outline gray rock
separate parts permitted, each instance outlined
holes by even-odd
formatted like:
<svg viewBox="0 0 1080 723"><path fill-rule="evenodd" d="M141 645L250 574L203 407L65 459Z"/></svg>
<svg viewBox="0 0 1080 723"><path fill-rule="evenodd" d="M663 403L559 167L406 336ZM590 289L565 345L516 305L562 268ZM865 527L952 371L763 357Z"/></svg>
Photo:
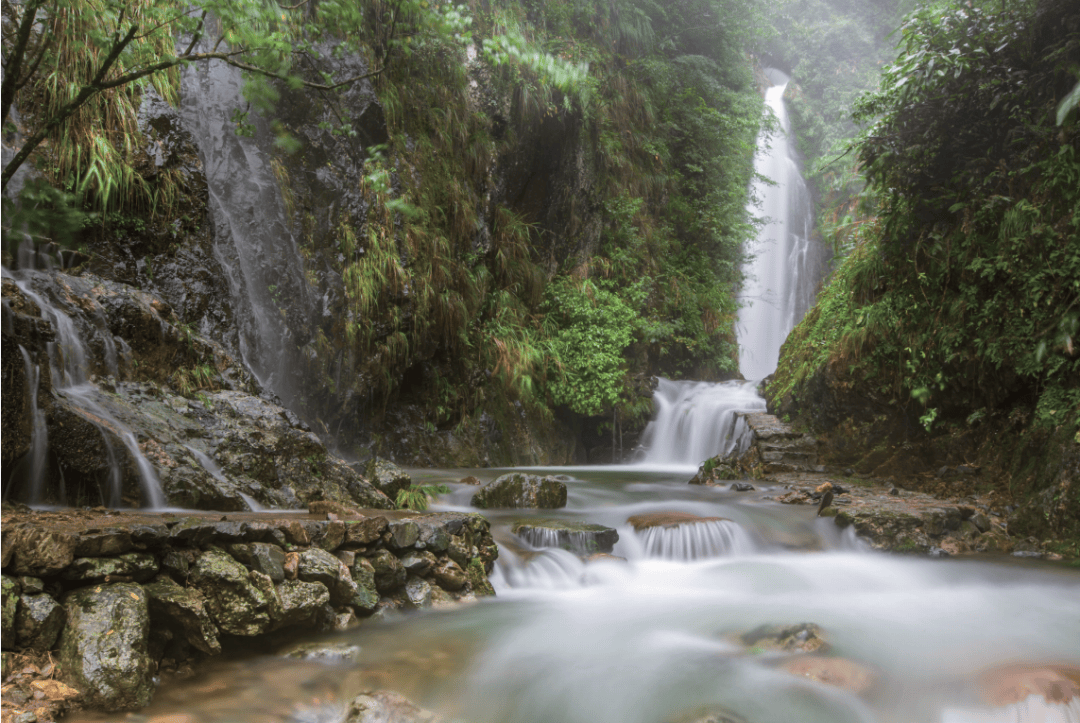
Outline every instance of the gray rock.
<svg viewBox="0 0 1080 723"><path fill-rule="evenodd" d="M449 591L458 591L464 586L468 579L466 573L457 563L450 559L445 559L441 561L432 569L431 574L435 579L440 587Z"/></svg>
<svg viewBox="0 0 1080 723"><path fill-rule="evenodd" d="M472 498L472 505L481 509L500 508L531 508L552 509L565 507L567 499L567 489L564 483L551 477L541 477L520 473L511 473L500 477L479 490Z"/></svg>
<svg viewBox="0 0 1080 723"><path fill-rule="evenodd" d="M280 547L267 543L257 543L239 543L228 546L229 553L237 560L249 568L265 574L276 583L284 581L285 577L284 569L285 553Z"/></svg>
<svg viewBox="0 0 1080 723"><path fill-rule="evenodd" d="M991 529L991 522L987 515L981 512L977 512L971 517L971 521L979 531L985 533Z"/></svg>
<svg viewBox="0 0 1080 723"><path fill-rule="evenodd" d="M154 556L146 553L129 553L116 557L94 558L77 558L63 573L62 578L71 581L86 581L103 580L107 577L124 577L139 581L151 580L158 572L160 568Z"/></svg>
<svg viewBox="0 0 1080 723"><path fill-rule="evenodd" d="M38 593L34 594L24 594L20 597L18 611L15 624L15 642L19 648L46 651L52 649L64 625L66 618L65 609L47 594Z"/></svg>
<svg viewBox="0 0 1080 723"><path fill-rule="evenodd" d="M167 573L176 579L184 580L188 577L191 565L195 558L195 552L187 550L169 550L162 557L161 567L163 572Z"/></svg>
<svg viewBox="0 0 1080 723"><path fill-rule="evenodd" d="M3 649L13 649L15 640L15 626L20 594L20 584L13 578L5 575L0 578L0 598L2 598L2 631L0 631L0 639L3 645Z"/></svg>
<svg viewBox="0 0 1080 723"><path fill-rule="evenodd" d="M580 554L611 553L620 536L615 529L601 525L581 522L549 519L527 519L515 522L512 526L512 532L534 547L546 548L556 547Z"/></svg>
<svg viewBox="0 0 1080 723"><path fill-rule="evenodd" d="M330 592L330 601L332 605L337 606L348 604L356 593L357 589L347 567L333 555L326 551L319 548L312 548L300 553L298 569L298 579L307 582L318 582L324 585Z"/></svg>
<svg viewBox="0 0 1080 723"><path fill-rule="evenodd" d="M421 578L410 575L405 585L405 592L408 602L412 607L420 609L432 607L432 592L430 584Z"/></svg>
<svg viewBox="0 0 1080 723"><path fill-rule="evenodd" d="M364 558L357 558L351 568L352 577L357 586L357 591L350 603L354 608L367 612L373 611L379 602L379 595L376 588L374 567L370 561Z"/></svg>
<svg viewBox="0 0 1080 723"><path fill-rule="evenodd" d="M284 581L276 587L277 594L281 602L281 616L277 624L281 627L309 623L319 610L330 601L330 593L326 586L317 582L305 582L297 580Z"/></svg>
<svg viewBox="0 0 1080 723"><path fill-rule="evenodd" d="M207 610L205 597L196 589L182 587L167 577L162 576L144 587L148 597L151 620L155 626L162 625L181 634L193 647L205 653L213 655L221 652L221 648L217 635L217 630Z"/></svg>
<svg viewBox="0 0 1080 723"><path fill-rule="evenodd" d="M419 530L419 542L423 544L426 549L435 552L445 551L449 546L451 535L460 530L462 526L461 520L438 521L416 520Z"/></svg>
<svg viewBox="0 0 1080 723"><path fill-rule="evenodd" d="M464 536L457 535L453 535L447 549L450 558L462 567L466 567L471 559L477 555L478 551L474 546L470 545Z"/></svg>
<svg viewBox="0 0 1080 723"><path fill-rule="evenodd" d="M411 477L395 464L385 459L372 458L368 463L365 470L365 475L371 484L391 500L395 500L399 491L409 488L412 484Z"/></svg>
<svg viewBox="0 0 1080 723"><path fill-rule="evenodd" d="M69 593L64 600L68 621L61 635L58 658L61 675L65 682L83 693L85 703L92 707L110 711L144 708L149 703L153 693L152 662L148 654L149 618L147 596L140 586L128 582L84 588Z"/></svg>
<svg viewBox="0 0 1080 723"><path fill-rule="evenodd" d="M353 700L344 723L444 723L445 719L435 713L418 707L399 694L388 691L376 691L362 694Z"/></svg>
<svg viewBox="0 0 1080 723"><path fill-rule="evenodd" d="M291 645L281 650L278 654L284 657L293 659L331 663L355 663L360 661L361 647L357 645L346 643L316 642L308 642Z"/></svg>
<svg viewBox="0 0 1080 723"><path fill-rule="evenodd" d="M408 573L418 575L424 575L430 568L436 564L436 559L433 553L426 551L420 551L408 552L400 558L402 564Z"/></svg>
<svg viewBox="0 0 1080 723"><path fill-rule="evenodd" d="M44 581L40 578L28 576L24 576L17 578L23 594L35 594L45 592L45 588Z"/></svg>
<svg viewBox="0 0 1080 723"><path fill-rule="evenodd" d="M212 618L222 632L236 635L251 636L267 631L281 612L281 605L270 578L256 571L250 571L222 550L212 549L199 556L189 577L191 584L201 592L207 601L207 608Z"/></svg>
<svg viewBox="0 0 1080 723"><path fill-rule="evenodd" d="M81 532L74 553L76 557L103 557L120 555L129 552L133 546L133 541L130 533L121 529L110 528L97 531L88 530Z"/></svg>
<svg viewBox="0 0 1080 723"><path fill-rule="evenodd" d="M407 574L399 559L387 550L379 550L368 559L373 568L375 585L379 593L387 593L398 589L404 584Z"/></svg>
<svg viewBox="0 0 1080 723"><path fill-rule="evenodd" d="M413 547L419 539L420 529L416 523L410 520L398 520L389 522L388 531L390 538L387 544L393 549L403 549Z"/></svg>

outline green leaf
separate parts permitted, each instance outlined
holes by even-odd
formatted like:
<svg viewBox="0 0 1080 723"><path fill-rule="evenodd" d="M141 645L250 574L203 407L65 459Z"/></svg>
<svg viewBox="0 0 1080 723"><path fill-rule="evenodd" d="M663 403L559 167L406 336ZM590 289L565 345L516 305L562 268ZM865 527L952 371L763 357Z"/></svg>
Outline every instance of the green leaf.
<svg viewBox="0 0 1080 723"><path fill-rule="evenodd" d="M1057 109L1056 120L1058 126L1063 125L1070 112L1080 104L1080 81L1078 81L1074 87L1059 104Z"/></svg>

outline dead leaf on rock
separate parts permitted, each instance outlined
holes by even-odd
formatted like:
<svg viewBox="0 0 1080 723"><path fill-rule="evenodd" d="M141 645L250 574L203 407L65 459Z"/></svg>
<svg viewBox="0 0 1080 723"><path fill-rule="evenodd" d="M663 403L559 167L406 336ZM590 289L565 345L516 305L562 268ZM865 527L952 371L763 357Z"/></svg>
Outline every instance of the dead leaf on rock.
<svg viewBox="0 0 1080 723"><path fill-rule="evenodd" d="M31 687L42 694L46 698L51 701L60 701L69 700L80 696L80 692L76 689L71 687L60 681L54 680L39 680L31 683Z"/></svg>

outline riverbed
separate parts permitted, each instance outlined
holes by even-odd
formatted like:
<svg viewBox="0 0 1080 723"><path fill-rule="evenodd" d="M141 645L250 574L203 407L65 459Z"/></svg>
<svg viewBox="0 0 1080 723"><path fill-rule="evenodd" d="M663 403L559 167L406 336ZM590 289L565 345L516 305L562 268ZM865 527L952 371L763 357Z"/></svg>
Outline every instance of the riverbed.
<svg viewBox="0 0 1080 723"><path fill-rule="evenodd" d="M688 470L624 466L527 470L556 476L568 486L568 504L561 510L503 510L486 512L501 550L492 580L497 597L458 607L386 616L316 642L327 645L320 659L282 658L298 641L282 641L282 650L249 651L201 667L192 678L165 682L142 719L212 722L264 721L327 722L344 720L350 700L364 690L393 690L449 719L481 723L599 722L642 723L710 719L770 723L1054 721L1080 721L1080 698L1049 707L1040 695L1024 696L1025 676L1059 676L1064 692L1080 667L1080 572L1076 568L1008 557L926 558L873 552L809 506L789 506L765 498L780 493L766 482L750 493L687 484ZM610 555L532 546L510 531L513 523L539 519L597 523L617 529L619 539ZM472 474L485 483L508 470L412 470L417 483L449 482L452 491L438 500L435 509L466 510L477 487L455 482ZM627 519L657 513L683 513L707 520L636 532ZM770 645L768 630L801 629L804 644ZM1010 685L1021 693L1018 704L992 707ZM821 668L806 661L841 660ZM723 528L724 534L704 534L703 527Z"/></svg>

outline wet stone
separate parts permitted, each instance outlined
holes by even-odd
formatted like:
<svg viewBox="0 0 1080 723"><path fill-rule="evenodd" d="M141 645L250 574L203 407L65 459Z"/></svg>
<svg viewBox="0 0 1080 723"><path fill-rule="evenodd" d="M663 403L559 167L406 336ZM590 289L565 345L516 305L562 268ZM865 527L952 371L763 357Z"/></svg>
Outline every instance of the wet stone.
<svg viewBox="0 0 1080 723"><path fill-rule="evenodd" d="M423 544L426 549L436 553L448 549L452 533L461 529L461 524L454 525L452 521L445 523L421 521L416 521L419 528L419 543Z"/></svg>
<svg viewBox="0 0 1080 723"><path fill-rule="evenodd" d="M431 574L437 582L439 586L448 591L458 591L465 585L468 579L464 570L455 562L449 559L445 559L440 562L432 569Z"/></svg>
<svg viewBox="0 0 1080 723"><path fill-rule="evenodd" d="M383 517L368 517L356 522L347 522L345 526L346 530L344 543L356 545L366 545L374 542L379 539L388 526L388 520Z"/></svg>
<svg viewBox="0 0 1080 723"><path fill-rule="evenodd" d="M6 575L1 577L0 597L2 597L2 630L0 636L4 649L12 648L15 638L15 621L19 603L20 587L16 580Z"/></svg>
<svg viewBox="0 0 1080 723"><path fill-rule="evenodd" d="M330 592L330 602L334 605L343 605L351 601L356 592L356 585L351 578L348 568L339 560L328 552L319 548L312 548L301 553L299 558L298 579L307 582L318 582L324 585Z"/></svg>
<svg viewBox="0 0 1080 723"><path fill-rule="evenodd" d="M53 647L64 625L66 618L65 610L49 595L42 593L36 594L25 594L20 597L15 623L15 643L20 648L47 651Z"/></svg>
<svg viewBox="0 0 1080 723"><path fill-rule="evenodd" d="M424 575L436 562L436 558L431 552L425 551L420 552L411 552L407 553L400 558L402 564L408 573L418 575Z"/></svg>
<svg viewBox="0 0 1080 723"><path fill-rule="evenodd" d="M388 460L380 459L372 459L366 466L365 475L373 486L385 495L391 500L395 500L399 491L407 489L412 485L411 477L399 467Z"/></svg>
<svg viewBox="0 0 1080 723"><path fill-rule="evenodd" d="M353 700L343 723L444 723L445 719L435 713L418 707L399 694L388 691L377 691L362 694Z"/></svg>
<svg viewBox="0 0 1080 723"><path fill-rule="evenodd" d="M75 549L75 557L100 557L120 555L130 551L133 545L131 534L126 531L115 529L107 529L98 531L82 531Z"/></svg>
<svg viewBox="0 0 1080 723"><path fill-rule="evenodd" d="M393 521L388 524L388 533L390 536L388 543L391 548L396 549L401 549L413 547L419 539L420 529L416 523L410 520Z"/></svg>
<svg viewBox="0 0 1080 723"><path fill-rule="evenodd" d="M315 582L305 582L297 580L284 581L276 587L281 604L281 615L277 625L281 627L300 624L308 622L316 615L318 611L330 601L330 592L323 584Z"/></svg>
<svg viewBox="0 0 1080 723"><path fill-rule="evenodd" d="M126 532L130 535L133 542L151 548L157 547L164 544L169 540L170 534L169 528L164 524L133 524L126 527Z"/></svg>
<svg viewBox="0 0 1080 723"><path fill-rule="evenodd" d="M408 602L412 607L420 609L431 607L432 601L432 592L430 584L426 581L418 577L410 576L405 585L405 592Z"/></svg>
<svg viewBox="0 0 1080 723"><path fill-rule="evenodd" d="M71 534L51 531L29 526L8 526L3 531L3 549L12 551L12 558L5 569L17 575L46 576L58 573L68 566L74 558L74 554L78 541L77 536Z"/></svg>
<svg viewBox="0 0 1080 723"><path fill-rule="evenodd" d="M227 549L232 556L247 567L267 575L275 584L284 581L285 577L284 565L285 561L285 553L280 547L267 543L241 543L228 546Z"/></svg>
<svg viewBox="0 0 1080 723"><path fill-rule="evenodd" d="M230 634L248 636L260 634L270 628L275 613L280 611L280 603L268 577L255 571L250 571L222 550L211 549L199 557L190 576L190 583L199 590L207 600L207 608L220 630Z"/></svg>
<svg viewBox="0 0 1080 723"><path fill-rule="evenodd" d="M369 612L374 610L379 601L379 595L377 591L375 580L375 570L370 561L363 558L357 558L351 569L353 579L357 586L357 591L350 604L357 609Z"/></svg>
<svg viewBox="0 0 1080 723"><path fill-rule="evenodd" d="M148 654L149 613L146 594L140 586L127 583L82 588L68 594L65 600L68 621L61 635L58 657L64 682L83 692L85 702L93 707L109 711L143 708L149 703L153 693L152 664Z"/></svg>
<svg viewBox="0 0 1080 723"><path fill-rule="evenodd" d="M198 590L182 587L166 577L160 577L155 581L143 587L148 595L151 620L154 625L163 625L180 633L189 644L207 654L213 655L221 652L221 647L217 637L217 630L207 611L205 598Z"/></svg>
<svg viewBox="0 0 1080 723"><path fill-rule="evenodd" d="M63 579L71 581L84 581L103 580L109 577L122 577L140 581L152 579L160 569L156 559L153 555L145 553L129 553L118 557L94 558L81 558L74 560L62 575Z"/></svg>
<svg viewBox="0 0 1080 723"><path fill-rule="evenodd" d="M23 594L35 594L45 592L45 588L44 581L40 578L29 576L23 576L18 578L18 582L22 590Z"/></svg>
<svg viewBox="0 0 1080 723"><path fill-rule="evenodd" d="M174 578L181 580L185 580L188 576L191 565L194 559L194 553L190 551L169 550L162 557L161 570Z"/></svg>
<svg viewBox="0 0 1080 723"><path fill-rule="evenodd" d="M805 653L812 652L824 652L828 650L828 645L822 636L822 630L818 625L811 623L802 623L793 625L767 625L759 627L745 634L740 638L742 643L755 649Z"/></svg>
<svg viewBox="0 0 1080 723"><path fill-rule="evenodd" d="M379 550L368 559L373 568L376 588L380 593L391 592L399 588L404 584L407 574L399 559L387 550Z"/></svg>
<svg viewBox="0 0 1080 723"><path fill-rule="evenodd" d="M328 663L354 663L359 662L361 653L361 646L347 643L315 642L295 644L287 647L277 654L287 658Z"/></svg>
<svg viewBox="0 0 1080 723"><path fill-rule="evenodd" d="M551 477L541 477L520 473L511 473L499 477L491 483L481 488L472 498L472 505L481 509L502 508L532 508L551 509L565 507L567 499L566 484Z"/></svg>

